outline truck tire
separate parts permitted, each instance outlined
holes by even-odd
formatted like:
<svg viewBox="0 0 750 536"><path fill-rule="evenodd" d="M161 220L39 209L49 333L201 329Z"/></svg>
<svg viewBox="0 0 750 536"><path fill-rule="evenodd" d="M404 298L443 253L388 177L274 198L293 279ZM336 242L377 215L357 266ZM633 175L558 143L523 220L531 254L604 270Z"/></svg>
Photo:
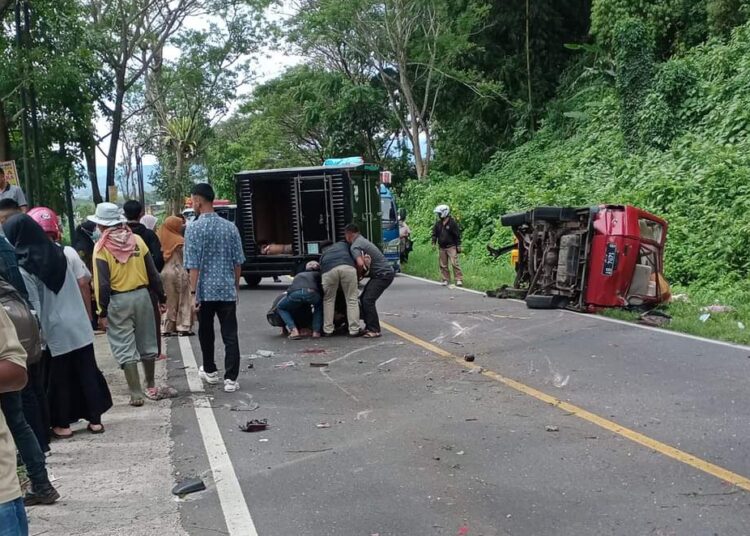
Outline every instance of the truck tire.
<svg viewBox="0 0 750 536"><path fill-rule="evenodd" d="M245 274L243 274L246 283L249 288L253 288L257 287L260 283L262 279L262 277L257 275Z"/></svg>
<svg viewBox="0 0 750 536"><path fill-rule="evenodd" d="M550 309L565 308L567 305L569 300L564 296L534 295L528 295L525 299L526 304L529 309Z"/></svg>
<svg viewBox="0 0 750 536"><path fill-rule="evenodd" d="M525 224L530 223L529 212L521 212L515 213L508 214L501 216L501 225L508 227L517 227Z"/></svg>
<svg viewBox="0 0 750 536"><path fill-rule="evenodd" d="M576 209L568 207L537 207L532 212L532 220L541 220L553 222L565 222L577 220L578 216L576 212Z"/></svg>

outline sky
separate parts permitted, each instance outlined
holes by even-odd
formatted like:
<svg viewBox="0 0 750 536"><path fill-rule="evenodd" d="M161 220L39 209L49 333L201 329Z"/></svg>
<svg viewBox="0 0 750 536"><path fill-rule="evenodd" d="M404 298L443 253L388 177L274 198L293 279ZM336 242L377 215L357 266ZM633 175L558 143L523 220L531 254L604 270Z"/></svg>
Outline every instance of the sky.
<svg viewBox="0 0 750 536"><path fill-rule="evenodd" d="M302 62L304 58L286 52L282 50L274 50L266 48L260 56L260 60L257 67L255 80L251 84L241 87L238 92L240 97L230 107L230 111L235 110L242 97L251 93L254 87L279 75L288 68ZM293 0L283 0L279 6L273 6L267 10L267 15L271 20L280 21L289 17L294 12ZM106 170L106 153L109 148L108 140L104 140L100 145L101 150L97 152L97 166L100 183L103 189L104 175L101 170ZM110 125L105 119L100 117L96 122L96 127L100 138L106 136L110 131ZM186 27L195 29L206 28L207 22L202 18L191 18L186 21ZM144 155L143 162L145 166L153 166L157 164L156 158L152 155ZM177 51L173 51L173 58L177 55ZM118 153L118 164L122 157ZM169 56L169 51L164 55Z"/></svg>

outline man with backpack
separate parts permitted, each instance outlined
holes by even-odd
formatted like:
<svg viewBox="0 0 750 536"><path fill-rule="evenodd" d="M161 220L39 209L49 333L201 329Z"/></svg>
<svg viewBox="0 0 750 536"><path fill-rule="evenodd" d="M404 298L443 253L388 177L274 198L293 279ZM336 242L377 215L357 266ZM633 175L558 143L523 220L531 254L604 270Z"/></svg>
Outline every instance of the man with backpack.
<svg viewBox="0 0 750 536"><path fill-rule="evenodd" d="M52 504L60 498L59 494L52 485L47 474L45 457L38 439L24 415L23 396L21 390L0 393L0 407L5 420L28 473L31 483L31 491L23 498L26 506L38 504ZM26 301L26 289L17 264L14 250L4 236L0 236L0 306L14 325L16 336L21 342L26 354L25 367L35 364L41 357L41 339L37 322ZM27 385L24 389L33 391L33 385ZM32 391L28 395L35 396Z"/></svg>

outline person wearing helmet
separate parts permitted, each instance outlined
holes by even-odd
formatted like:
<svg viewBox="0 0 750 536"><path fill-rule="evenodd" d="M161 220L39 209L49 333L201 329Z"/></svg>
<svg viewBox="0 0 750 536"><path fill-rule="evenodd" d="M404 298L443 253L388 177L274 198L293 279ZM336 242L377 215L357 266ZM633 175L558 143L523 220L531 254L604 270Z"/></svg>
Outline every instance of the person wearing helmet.
<svg viewBox="0 0 750 536"><path fill-rule="evenodd" d="M92 320L92 308L91 273L75 249L69 246L62 246L60 242L62 234L58 216L53 210L46 207L34 207L27 214L40 226L52 241L63 249L68 265L72 270L79 287L90 321Z"/></svg>
<svg viewBox="0 0 750 536"><path fill-rule="evenodd" d="M450 216L450 209L448 205L442 204L435 207L434 212L438 218L433 228L432 237L432 243L433 247L437 244L439 248L439 263L442 279L442 285L447 286L450 281L450 276L449 263L452 267L457 286L463 286L463 275L459 265L458 254L461 253L461 235L460 228L456 221Z"/></svg>
<svg viewBox="0 0 750 536"><path fill-rule="evenodd" d="M306 264L306 269L295 276L287 291L287 295L277 304L277 310L284 322L292 340L298 340L302 338L293 316L299 309L312 308L313 312L312 327L312 338L320 338L323 322L323 302L322 297L320 264L315 261L311 261Z"/></svg>

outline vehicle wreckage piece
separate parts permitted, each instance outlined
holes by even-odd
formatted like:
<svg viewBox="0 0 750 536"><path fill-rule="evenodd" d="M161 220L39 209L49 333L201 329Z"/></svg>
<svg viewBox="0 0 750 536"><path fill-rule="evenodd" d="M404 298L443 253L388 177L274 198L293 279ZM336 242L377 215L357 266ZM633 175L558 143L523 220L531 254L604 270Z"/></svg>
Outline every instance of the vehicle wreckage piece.
<svg viewBox="0 0 750 536"><path fill-rule="evenodd" d="M497 249L487 246L491 256L497 257L512 251L516 274L514 284L488 292L488 296L523 299L529 308L566 308L590 312L607 307L623 307L649 309L669 299L670 288L663 276L663 255L668 225L665 220L633 206L602 205L588 208L556 207L539 207L526 212L507 214L501 217L501 224L512 229L516 241L514 245Z"/></svg>

